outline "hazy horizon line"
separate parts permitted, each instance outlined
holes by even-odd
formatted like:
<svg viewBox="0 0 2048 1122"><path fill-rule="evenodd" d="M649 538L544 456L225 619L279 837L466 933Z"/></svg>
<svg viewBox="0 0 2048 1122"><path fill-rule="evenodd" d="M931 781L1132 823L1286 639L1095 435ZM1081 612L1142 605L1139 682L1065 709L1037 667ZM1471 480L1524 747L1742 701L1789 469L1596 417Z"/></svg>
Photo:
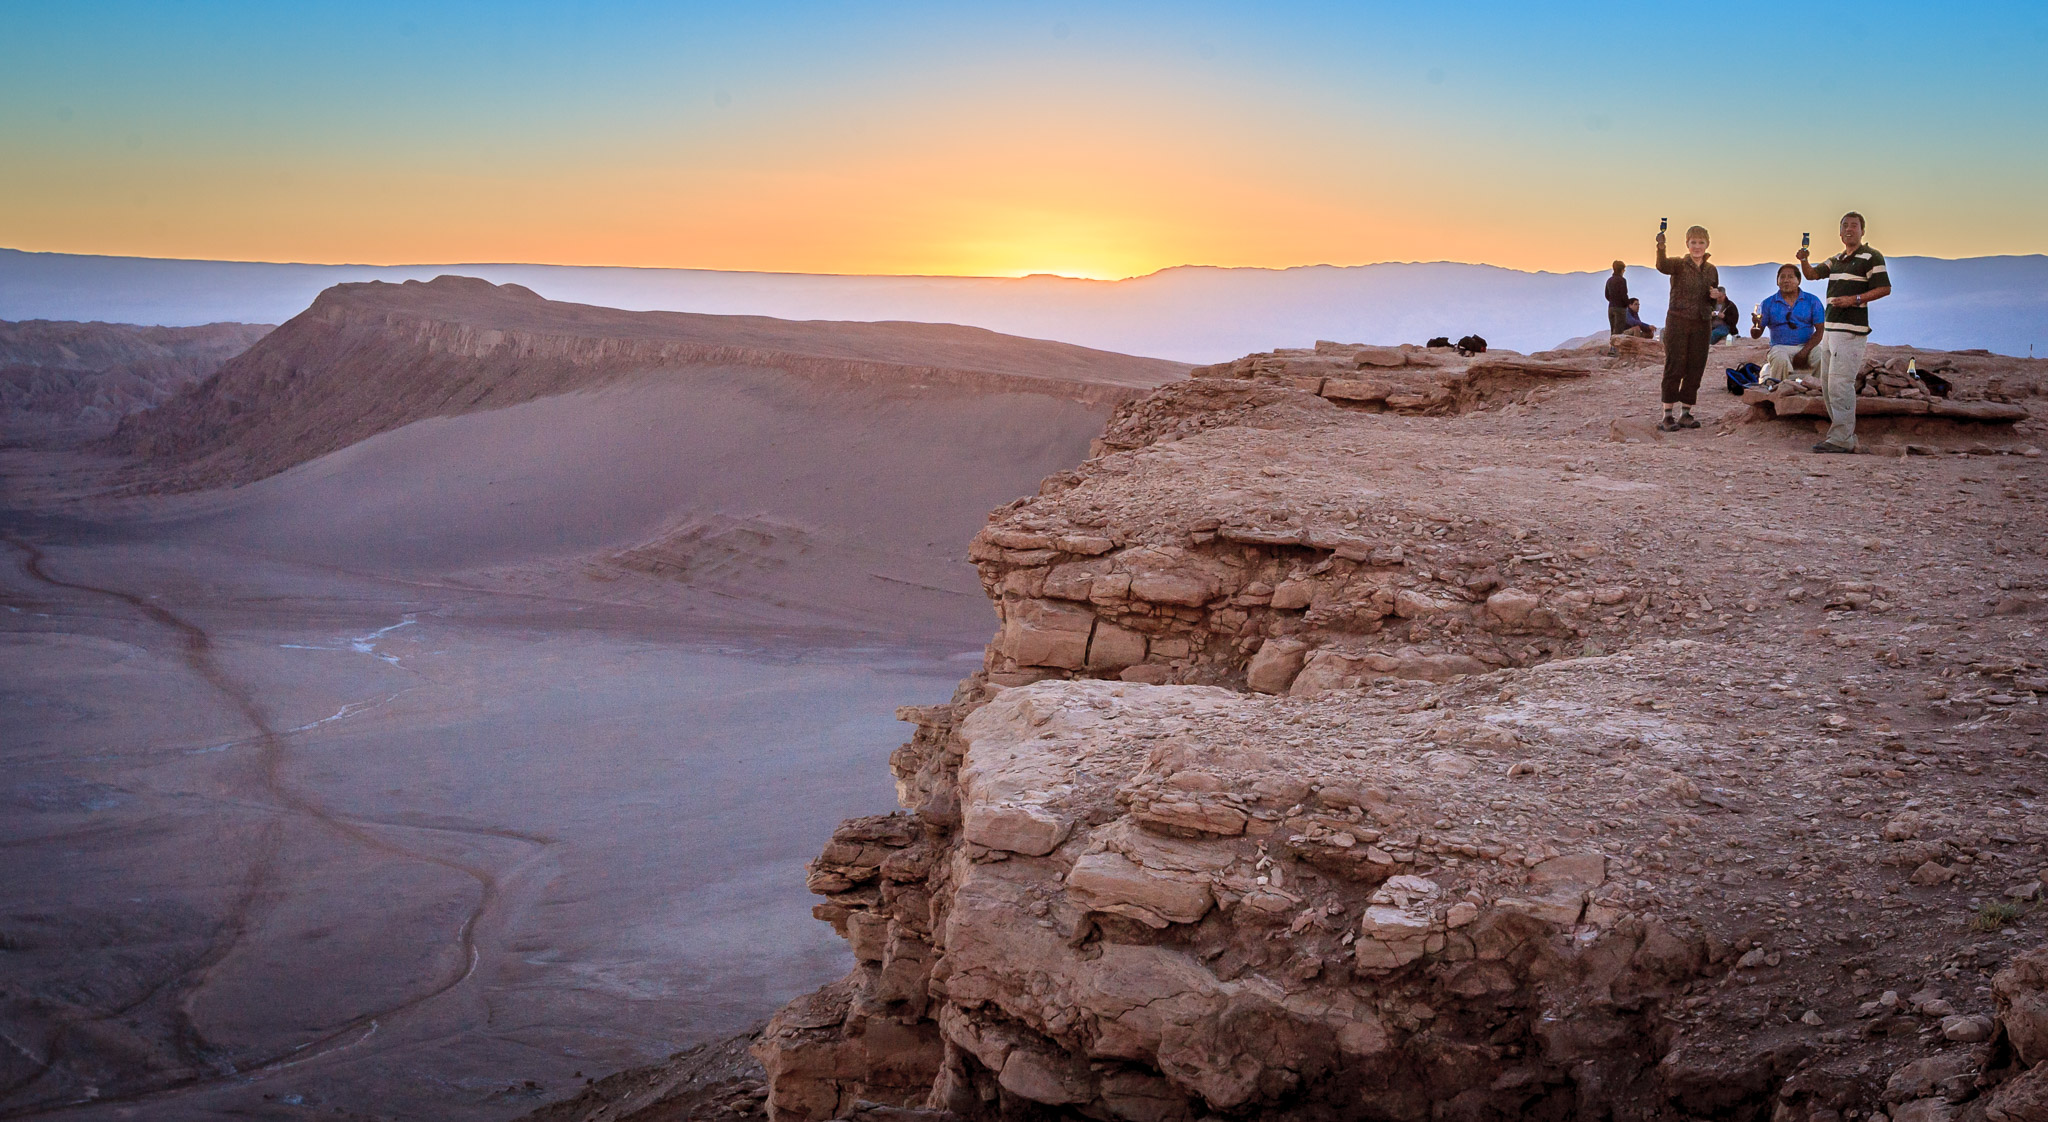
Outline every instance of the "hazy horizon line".
<svg viewBox="0 0 2048 1122"><path fill-rule="evenodd" d="M1579 269L1524 269L1482 261L1430 260L1388 260L1347 264L1320 262L1285 265L1221 265L1189 262L1122 277L1096 277L1039 271L1013 275L962 273L844 273L757 269L727 269L680 265L634 265L537 261L400 261L394 262L273 260L195 257L168 257L24 249L0 245L0 252L120 261L149 261L321 268L388 269L533 267L571 269L601 269L640 272L682 272L763 276L880 279L1018 281L1040 279L1108 284L1147 279L1180 270L1200 270L1278 273L1314 269L1348 270L1398 266L1444 265L1490 269L1532 276L1598 275L1610 271L1605 268ZM2044 252L1943 257L1921 254L1897 254L1892 257L1955 262L2048 257ZM1773 259L1744 263L1721 263L1733 269L1783 263ZM1627 262L1630 267L1647 267L1647 262Z"/></svg>

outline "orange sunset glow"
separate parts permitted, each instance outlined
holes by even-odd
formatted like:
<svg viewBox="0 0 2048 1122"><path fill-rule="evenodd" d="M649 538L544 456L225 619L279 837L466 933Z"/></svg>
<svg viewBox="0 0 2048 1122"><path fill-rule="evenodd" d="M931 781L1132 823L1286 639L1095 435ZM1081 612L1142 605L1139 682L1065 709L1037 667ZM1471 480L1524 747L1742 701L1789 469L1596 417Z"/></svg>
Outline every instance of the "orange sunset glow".
<svg viewBox="0 0 2048 1122"><path fill-rule="evenodd" d="M1292 16L1256 26L1214 15L1182 19L1126 14L1089 19L1004 15L950 22L714 23L614 12L610 28L564 27L595 46L572 59L551 53L544 29L488 48L461 42L446 13L297 40L264 18L192 43L182 62L150 49L153 35L194 36L193 27L144 19L97 43L83 66L51 71L52 52L14 58L0 193L0 246L79 253L323 262L515 261L803 272L1128 277L1183 263L1269 266L1444 259L1550 271L1596 268L1619 253L1645 254L1647 225L1664 215L1709 226L1722 261L1782 256L1813 214L1864 206L1893 250L1950 257L2048 248L2048 221L2023 201L2048 145L1975 145L1978 132L2039 133L1986 88L1980 112L1895 114L1873 121L1872 146L1941 156L1970 147L1971 175L1879 176L1846 195L1837 177L1756 175L1733 148L1700 162L1672 162L1642 132L1669 100L1643 61L1575 45L1558 49L1610 70L1530 69L1490 41L1462 60L1419 47L1451 29L1415 19ZM1762 89L1729 90L1731 122L1767 111ZM186 79L180 69L233 59L254 72ZM1779 46L1747 45L1744 66L1768 66ZM1570 29L1530 24L1527 36L1562 37ZM1888 28L1882 43L1914 40L1908 29Z"/></svg>

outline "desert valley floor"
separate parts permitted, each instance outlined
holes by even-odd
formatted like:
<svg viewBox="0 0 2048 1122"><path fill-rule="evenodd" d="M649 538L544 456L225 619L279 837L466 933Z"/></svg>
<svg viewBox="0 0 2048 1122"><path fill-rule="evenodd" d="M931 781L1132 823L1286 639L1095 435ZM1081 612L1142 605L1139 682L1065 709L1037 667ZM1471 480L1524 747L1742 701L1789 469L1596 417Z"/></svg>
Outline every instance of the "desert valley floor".
<svg viewBox="0 0 2048 1122"><path fill-rule="evenodd" d="M4 867L9 1000L44 994L59 1077L33 1086L37 1098L106 1098L65 1117L215 1118L295 1105L320 1114L342 1104L373 1117L496 1118L519 1112L595 1074L661 1057L700 1037L745 1029L785 997L844 971L846 952L791 888L837 818L888 807L894 705L944 699L961 668L941 651L847 646L843 636L692 634L647 610L560 607L526 598L359 578L199 549L150 549L101 532L91 543L12 545L4 576L6 695Z"/></svg>

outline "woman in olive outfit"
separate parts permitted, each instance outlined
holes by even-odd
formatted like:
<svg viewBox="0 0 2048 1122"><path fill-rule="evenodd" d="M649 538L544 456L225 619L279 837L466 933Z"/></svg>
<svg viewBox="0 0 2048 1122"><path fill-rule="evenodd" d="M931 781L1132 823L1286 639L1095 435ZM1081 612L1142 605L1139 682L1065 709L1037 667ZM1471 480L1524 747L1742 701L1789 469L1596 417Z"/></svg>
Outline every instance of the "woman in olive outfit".
<svg viewBox="0 0 2048 1122"><path fill-rule="evenodd" d="M1702 226L1691 226L1686 232L1687 255L1673 259L1665 256L1666 235L1660 230L1656 238L1656 263L1658 271L1672 277L1665 332L1665 362L1662 386L1663 419L1658 426L1662 432L1701 427L1692 414L1708 357L1711 322L1715 301L1710 291L1719 286L1717 269L1708 259L1709 232ZM1681 414L1674 419L1673 404L1681 406Z"/></svg>

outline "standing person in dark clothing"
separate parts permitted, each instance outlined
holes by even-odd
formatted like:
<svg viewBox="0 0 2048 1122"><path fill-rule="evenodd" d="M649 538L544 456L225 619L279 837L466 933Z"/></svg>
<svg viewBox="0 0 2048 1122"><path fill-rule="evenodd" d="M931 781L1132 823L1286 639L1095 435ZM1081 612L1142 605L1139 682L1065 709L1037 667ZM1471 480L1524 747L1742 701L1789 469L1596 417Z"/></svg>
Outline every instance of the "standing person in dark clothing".
<svg viewBox="0 0 2048 1122"><path fill-rule="evenodd" d="M1665 337L1665 364L1662 385L1663 419L1658 427L1661 432L1701 426L1691 413L1706 366L1714 301L1710 292L1719 285L1717 268L1708 259L1709 234L1703 226L1691 226L1686 232L1687 255L1675 258L1665 256L1666 236L1660 229L1656 239L1656 260L1658 271L1671 277ZM1680 405L1683 413L1674 419L1672 405Z"/></svg>
<svg viewBox="0 0 2048 1122"><path fill-rule="evenodd" d="M1827 435L1810 449L1817 453L1850 453L1856 450L1856 380L1861 371L1870 328L1867 305L1890 294L1892 287L1884 256L1863 241L1867 223L1859 212L1844 214L1838 228L1845 250L1817 266L1810 262L1810 251L1802 247L1797 256L1806 280L1828 279L1823 338L1815 358L1832 424Z"/></svg>
<svg viewBox="0 0 2048 1122"><path fill-rule="evenodd" d="M1612 273L1605 286L1610 335L1620 335L1628 333L1627 312L1630 301L1625 274L1625 262L1616 259L1613 263Z"/></svg>

